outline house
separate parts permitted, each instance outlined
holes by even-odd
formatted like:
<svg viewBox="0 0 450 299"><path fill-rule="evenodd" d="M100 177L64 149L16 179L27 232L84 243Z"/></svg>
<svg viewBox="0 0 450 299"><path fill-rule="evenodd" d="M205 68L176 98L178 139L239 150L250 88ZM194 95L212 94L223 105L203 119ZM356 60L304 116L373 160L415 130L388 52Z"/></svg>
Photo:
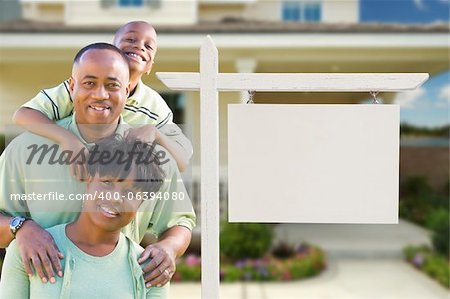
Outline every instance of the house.
<svg viewBox="0 0 450 299"><path fill-rule="evenodd" d="M0 128L10 123L13 112L24 102L35 95L41 88L54 86L69 76L72 58L78 49L91 42L100 41L111 41L114 32L119 25L131 20L144 20L154 24L158 32L159 46L153 73L144 81L161 93L175 112L177 122L186 124L185 129L190 132L195 150L199 150L199 107L198 92L176 92L168 90L155 77L154 72L182 71L197 72L199 68L199 49L205 36L210 33L218 48L220 57L220 72L326 72L427 72L432 76L449 69L449 25L441 23L425 25L368 24L360 22L358 0L337 1L333 0L188 0L184 1L162 0L102 0L80 1L52 0L14 0L2 2L2 10L10 9L10 14L2 13L0 27L0 76L1 113ZM256 103L357 103L368 99L370 95L359 93L258 93L253 97ZM247 94L228 92L220 95L220 149L221 179L226 185L227 145L227 104L240 102ZM197 182L200 162L198 152L193 159L193 181ZM385 101L392 101L394 93L380 95Z"/></svg>

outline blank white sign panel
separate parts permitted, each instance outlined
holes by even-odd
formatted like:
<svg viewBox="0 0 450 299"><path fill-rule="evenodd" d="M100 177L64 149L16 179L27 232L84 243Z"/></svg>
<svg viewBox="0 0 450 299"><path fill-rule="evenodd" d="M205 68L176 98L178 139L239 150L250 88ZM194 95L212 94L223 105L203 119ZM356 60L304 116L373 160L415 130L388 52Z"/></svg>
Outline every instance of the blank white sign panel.
<svg viewBox="0 0 450 299"><path fill-rule="evenodd" d="M399 106L375 104L363 105L296 105L234 104L228 106L228 138L229 222L323 223L398 223L399 145Z"/></svg>

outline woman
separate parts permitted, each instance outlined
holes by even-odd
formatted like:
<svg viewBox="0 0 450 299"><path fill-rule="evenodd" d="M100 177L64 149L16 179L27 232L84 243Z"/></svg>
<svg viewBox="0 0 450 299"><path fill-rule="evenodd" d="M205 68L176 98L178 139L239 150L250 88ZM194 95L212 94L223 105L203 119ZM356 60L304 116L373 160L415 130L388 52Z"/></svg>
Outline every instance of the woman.
<svg viewBox="0 0 450 299"><path fill-rule="evenodd" d="M0 298L15 298L19 299L38 298L106 298L111 299L142 298L166 298L168 293L168 285L161 287L146 288L141 267L136 261L144 249L121 233L121 229L133 221L140 206L145 203L137 193L142 192L157 192L164 179L162 171L157 164L149 161L156 161L150 145L130 139L123 139L117 136L98 142L96 149L97 153L108 152L108 157L117 157L105 163L105 159L89 160L87 167L89 176L82 212L77 220L71 223L58 225L48 229L65 258L63 265L64 277L58 277L49 284L43 284L37 274L29 277L25 271L15 240L9 246L4 260L0 285Z"/></svg>

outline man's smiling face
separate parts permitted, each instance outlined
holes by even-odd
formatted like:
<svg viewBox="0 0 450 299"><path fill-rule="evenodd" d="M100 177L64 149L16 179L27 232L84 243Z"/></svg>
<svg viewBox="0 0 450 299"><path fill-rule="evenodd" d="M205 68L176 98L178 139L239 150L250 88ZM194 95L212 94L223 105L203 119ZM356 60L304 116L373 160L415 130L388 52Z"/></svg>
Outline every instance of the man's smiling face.
<svg viewBox="0 0 450 299"><path fill-rule="evenodd" d="M76 114L76 119L78 124L112 124L117 122L125 104L129 90L129 71L127 63L120 54L108 49L91 49L84 53L81 57L79 61L74 64L70 84L70 88Z"/></svg>

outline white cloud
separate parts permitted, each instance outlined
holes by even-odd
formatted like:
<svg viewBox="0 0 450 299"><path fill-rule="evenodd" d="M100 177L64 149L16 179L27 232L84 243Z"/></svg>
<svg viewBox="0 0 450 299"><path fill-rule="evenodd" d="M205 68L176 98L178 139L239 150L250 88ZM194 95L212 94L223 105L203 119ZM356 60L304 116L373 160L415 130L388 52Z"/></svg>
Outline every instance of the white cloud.
<svg viewBox="0 0 450 299"><path fill-rule="evenodd" d="M417 9L422 10L426 10L425 3L424 5L424 0L413 0L414 4L415 5Z"/></svg>
<svg viewBox="0 0 450 299"><path fill-rule="evenodd" d="M450 105L450 84L449 84L442 86L443 87L439 90L438 97L438 106L441 107L446 107Z"/></svg>
<svg viewBox="0 0 450 299"><path fill-rule="evenodd" d="M416 107L419 100L423 99L424 96L426 92L424 88L419 88L417 89L412 91L402 92L398 93L394 101L395 104L399 104L402 108L411 109L415 108Z"/></svg>
<svg viewBox="0 0 450 299"><path fill-rule="evenodd" d="M450 102L450 84L449 84L442 86L442 87L439 92L439 96L438 94L439 99L449 102Z"/></svg>

